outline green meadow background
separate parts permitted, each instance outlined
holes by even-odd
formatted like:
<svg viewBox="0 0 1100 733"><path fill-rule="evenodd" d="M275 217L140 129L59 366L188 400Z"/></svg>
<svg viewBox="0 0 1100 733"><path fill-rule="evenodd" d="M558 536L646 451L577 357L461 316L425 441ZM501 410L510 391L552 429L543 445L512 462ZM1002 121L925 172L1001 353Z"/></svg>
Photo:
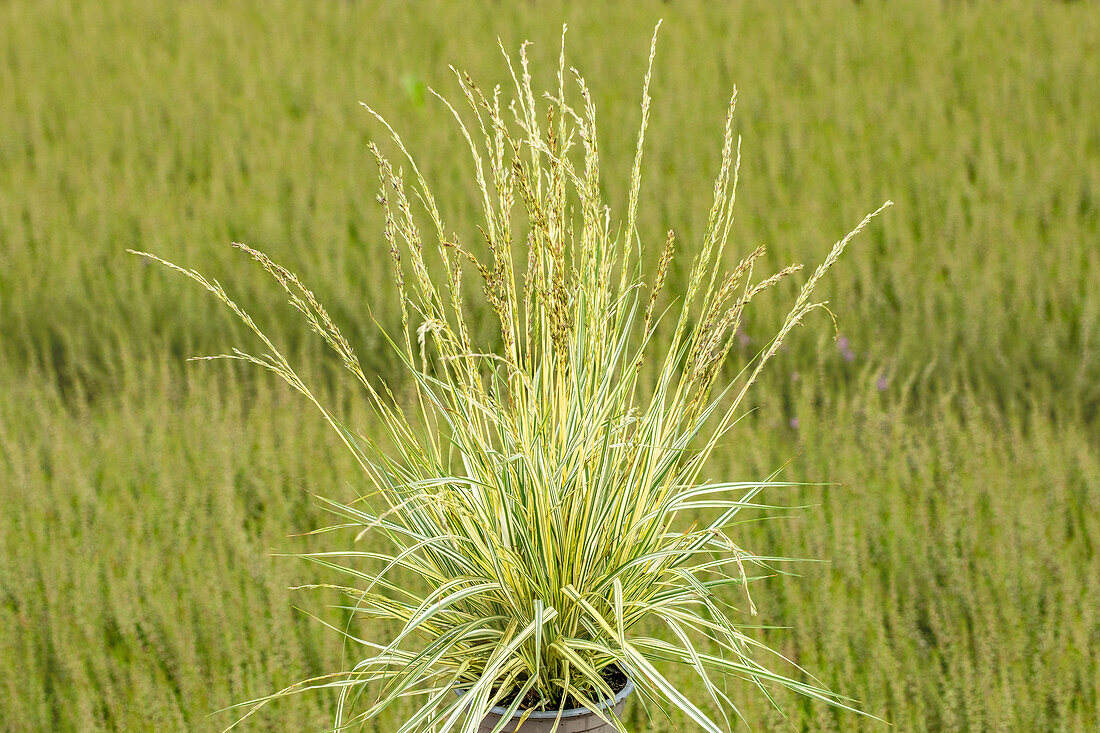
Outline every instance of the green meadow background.
<svg viewBox="0 0 1100 733"><path fill-rule="evenodd" d="M274 553L306 550L310 541L291 536L328 522L310 493L348 499L361 479L318 415L274 377L230 364L186 362L186 357L257 346L227 311L189 281L123 251L142 248L220 279L354 425L372 430L366 405L263 272L228 245L237 240L265 250L313 287L370 368L399 385L402 379L375 326L399 323L367 141L383 135L357 101L386 113L420 160L451 226L469 241L476 230L472 177L461 136L425 87L456 92L449 62L487 86L509 79L495 40L513 50L530 38L537 82L550 85L563 21L572 62L588 77L598 108L608 198L623 210L648 41L662 17L638 228L658 252L670 227L689 251L705 224L727 99L736 83L743 163L730 261L765 242L771 269L796 260L815 266L834 242L887 197L897 203L861 236L822 285L846 341L836 342L828 316L814 316L780 354L712 474L745 481L784 466L787 479L832 483L771 495L771 502L813 506L745 526L737 542L758 552L817 559L753 587L763 639L897 730L1080 731L1100 728L1100 5L1093 2L492 3L182 2L0 1L0 730L220 730L234 717L218 710L349 663L339 637L307 614L332 618L325 596L287 588L324 579L315 568ZM780 694L787 723L748 687L731 690L754 730L889 730L881 723ZM335 699L309 694L270 706L241 726L248 731L325 730ZM744 359L782 317L794 284L761 301L745 328ZM627 722L634 731L691 731L690 725L634 702ZM683 292L684 266L670 273L669 292ZM395 731L401 711L366 730ZM394 631L380 625L359 632L376 639Z"/></svg>

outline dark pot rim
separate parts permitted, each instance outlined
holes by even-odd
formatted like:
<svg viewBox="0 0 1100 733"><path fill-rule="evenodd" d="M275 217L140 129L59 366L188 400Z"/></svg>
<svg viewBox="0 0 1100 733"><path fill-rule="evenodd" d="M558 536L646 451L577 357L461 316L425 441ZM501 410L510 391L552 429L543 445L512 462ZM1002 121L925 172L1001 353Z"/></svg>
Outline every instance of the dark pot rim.
<svg viewBox="0 0 1100 733"><path fill-rule="evenodd" d="M627 678L627 683L615 696L612 700L605 700L597 705L596 710L600 711L613 708L628 697L635 689L635 685L631 675L624 670ZM561 720L594 713L592 709L585 707L568 709L561 712ZM555 719L559 716L557 709L546 711L533 711L528 715L528 719L540 720ZM506 716L508 712L507 707L495 706L490 710L490 714L502 717ZM520 708L510 717L515 718L523 715L524 709ZM465 690L455 689L456 694L460 695L465 694Z"/></svg>

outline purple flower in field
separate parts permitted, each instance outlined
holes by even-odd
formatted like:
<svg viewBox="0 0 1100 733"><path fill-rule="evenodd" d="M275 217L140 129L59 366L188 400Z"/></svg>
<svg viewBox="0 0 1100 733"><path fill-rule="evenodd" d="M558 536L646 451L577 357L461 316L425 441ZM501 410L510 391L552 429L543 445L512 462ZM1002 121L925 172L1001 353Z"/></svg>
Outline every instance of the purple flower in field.
<svg viewBox="0 0 1100 733"><path fill-rule="evenodd" d="M800 380L800 373L797 371L793 371L790 376L792 382L799 382Z"/></svg>
<svg viewBox="0 0 1100 733"><path fill-rule="evenodd" d="M739 332L738 338L741 346L746 348L751 342L751 337L747 334L743 332Z"/></svg>
<svg viewBox="0 0 1100 733"><path fill-rule="evenodd" d="M789 421L789 427L796 430L799 429L800 425L799 419L796 417L792 417Z"/></svg>
<svg viewBox="0 0 1100 733"><path fill-rule="evenodd" d="M854 361L855 357L854 351L851 349L849 337L841 336L837 340L837 347L845 361L850 362Z"/></svg>
<svg viewBox="0 0 1100 733"><path fill-rule="evenodd" d="M885 391L888 387L889 382L887 377L884 373L877 378L876 385L878 391Z"/></svg>

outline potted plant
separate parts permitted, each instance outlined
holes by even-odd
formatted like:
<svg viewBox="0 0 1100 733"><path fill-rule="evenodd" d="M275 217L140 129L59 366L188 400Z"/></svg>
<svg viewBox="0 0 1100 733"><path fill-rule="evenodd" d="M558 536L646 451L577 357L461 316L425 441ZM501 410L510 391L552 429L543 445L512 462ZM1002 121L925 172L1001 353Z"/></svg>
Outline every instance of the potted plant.
<svg viewBox="0 0 1100 733"><path fill-rule="evenodd" d="M731 123L736 95L730 103L713 201L702 241L693 245L685 292L667 302L661 293L677 244L669 231L655 260L647 254L653 234L636 229L644 140L650 110L649 69L644 78L641 121L624 219L613 218L601 195L595 109L584 79L565 65L564 36L555 89L539 98L533 89L525 46L507 61L516 101L503 106L499 87L488 94L456 71L467 114L438 96L468 144L483 212L478 246L460 239L444 222L431 191L398 134L377 114L408 169L406 177L375 144L388 248L400 302L401 329L386 335L411 380L407 400L364 371L336 323L295 275L252 248L236 244L265 268L355 377L377 417L378 435L354 431L323 405L273 343L216 282L147 254L195 280L229 306L265 344L266 354L229 354L275 372L315 405L357 460L373 492L369 501L327 501L348 544L304 557L348 578L338 589L355 618L396 620L401 630L383 645L361 638L351 625L343 633L364 651L355 667L299 684L251 704L309 689L338 690L337 728L362 724L407 699L416 700L400 731L622 731L621 708L632 689L664 710L679 709L703 731L727 731L738 709L718 681L725 676L748 680L762 690L778 685L843 708L846 703L825 689L772 671L757 659L767 649L737 626L735 597L756 613L747 588L765 562L737 543L732 526L774 480L706 480L708 461L736 423L746 394L792 328L822 304L810 298L815 286L873 214L840 240L802 286L786 318L773 337L732 381L719 382L745 307L762 291L799 267L757 278L761 247L725 268L739 158ZM499 327L485 343L476 339L463 294L472 274ZM687 665L698 675L697 696L676 687L660 671L668 663ZM715 722L692 698L706 696L721 714Z"/></svg>

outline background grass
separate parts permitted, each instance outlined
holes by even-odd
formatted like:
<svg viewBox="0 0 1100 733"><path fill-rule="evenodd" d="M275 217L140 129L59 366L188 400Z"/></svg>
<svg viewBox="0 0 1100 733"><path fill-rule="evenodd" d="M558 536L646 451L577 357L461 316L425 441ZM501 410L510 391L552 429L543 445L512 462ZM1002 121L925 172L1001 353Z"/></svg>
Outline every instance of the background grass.
<svg viewBox="0 0 1100 733"><path fill-rule="evenodd" d="M286 536L324 523L308 492L347 497L357 474L321 421L283 386L255 371L183 362L190 355L223 352L246 337L211 297L122 251L146 248L219 278L321 383L353 423L371 429L363 407L266 277L227 245L234 239L266 250L315 289L372 370L397 377L372 321L397 322L366 140L380 134L355 102L366 99L390 117L420 157L451 224L468 239L476 224L462 142L423 87L449 88L449 62L487 84L507 79L494 38L511 47L530 37L538 69L549 73L564 20L573 61L594 87L610 199L624 202L649 31L663 17L639 227L658 248L668 227L685 243L697 241L706 217L727 95L737 83L744 159L731 259L767 242L771 265L820 261L833 241L888 196L899 204L862 236L824 286L854 356L846 360L820 316L792 340L756 393L759 409L741 425L714 475L759 478L791 459L787 478L840 483L772 499L820 505L790 518L746 525L741 543L756 550L825 560L755 587L761 623L792 627L765 633L766 640L900 730L1088 730L1100 726L1100 106L1100 16L1094 3L637 3L608 6L544 3L459 4L48 2L0 3L0 552L0 727L12 730L214 730L232 719L212 711L342 665L339 639L290 605L324 614L323 599L286 590L317 578L315 570L268 554L309 544ZM324 729L334 700L316 696L282 703L249 722L248 730ZM794 730L883 729L882 725L795 699L782 699ZM765 334L787 301L778 292L758 306L745 334ZM761 730L779 726L777 716L744 690L745 716ZM634 730L686 730L682 721L651 720L634 704ZM672 271L669 292L682 290L686 272Z"/></svg>

